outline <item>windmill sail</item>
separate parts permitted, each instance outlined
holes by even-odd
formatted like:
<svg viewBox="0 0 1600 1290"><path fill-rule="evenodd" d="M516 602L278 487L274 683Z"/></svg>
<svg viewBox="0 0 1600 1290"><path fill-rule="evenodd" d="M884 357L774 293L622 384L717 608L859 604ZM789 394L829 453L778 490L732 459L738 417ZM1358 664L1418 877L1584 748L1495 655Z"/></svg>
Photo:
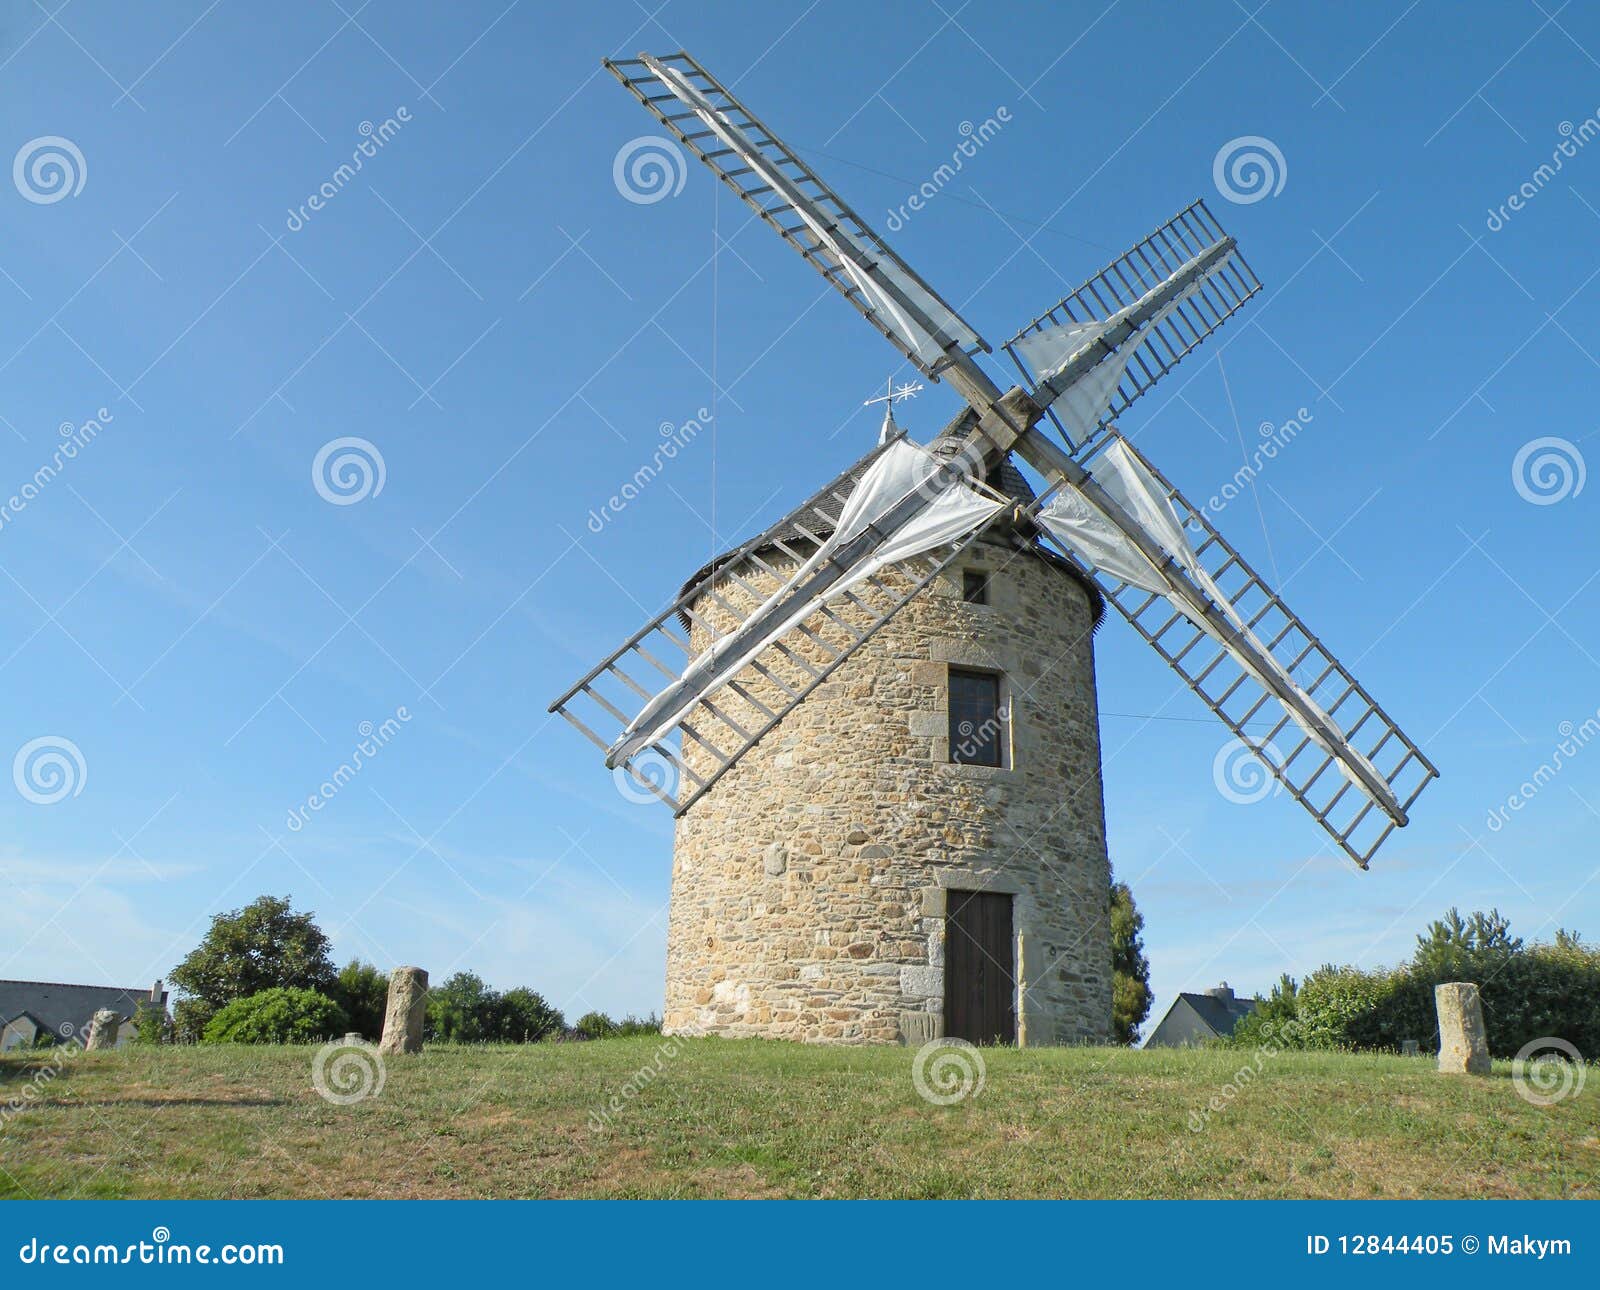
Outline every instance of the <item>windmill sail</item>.
<svg viewBox="0 0 1600 1290"><path fill-rule="evenodd" d="M1024 376L1036 383L1035 396L1078 456L1089 453L1111 422L1238 310L1262 285L1203 201L1196 201L1026 326L1004 346Z"/></svg>
<svg viewBox="0 0 1600 1290"><path fill-rule="evenodd" d="M885 443L759 537L700 573L678 598L550 705L607 753L607 764L624 772L636 767L636 779L681 814L1008 509L1000 498L971 483L954 467L899 436ZM667 775L649 774L650 763L667 767ZM639 680L659 675L654 691ZM681 732L683 749L669 742Z"/></svg>
<svg viewBox="0 0 1600 1290"><path fill-rule="evenodd" d="M811 264L924 373L933 378L959 356L989 349L981 337L843 202L841 198L686 52L659 57L643 54L636 59L606 60L604 65L667 128Z"/></svg>
<svg viewBox="0 0 1600 1290"><path fill-rule="evenodd" d="M652 699L608 750L608 765L613 765L672 733L694 706L717 692L734 675L822 607L884 568L964 538L1001 510L1002 501L984 495L965 482L959 470L900 437L889 442L851 492L833 530L812 555L736 629L715 641L691 662L680 677Z"/></svg>
<svg viewBox="0 0 1600 1290"><path fill-rule="evenodd" d="M1423 753L1208 521L1120 436L1107 436L1091 466L1091 478L1152 537L1165 560L1155 560L1079 490L1064 482L1035 516L1050 539L1094 581L1129 622L1362 868L1392 829L1406 823L1406 810L1437 771ZM1264 735L1250 728L1267 723Z"/></svg>

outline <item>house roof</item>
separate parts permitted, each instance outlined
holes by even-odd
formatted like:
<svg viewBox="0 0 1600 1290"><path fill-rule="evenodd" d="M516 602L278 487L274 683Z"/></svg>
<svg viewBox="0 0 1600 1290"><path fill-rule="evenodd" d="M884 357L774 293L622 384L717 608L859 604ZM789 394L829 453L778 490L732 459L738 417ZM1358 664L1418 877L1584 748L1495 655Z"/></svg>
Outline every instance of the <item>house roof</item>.
<svg viewBox="0 0 1600 1290"><path fill-rule="evenodd" d="M1177 998L1187 1003L1208 1026L1220 1036L1230 1036L1238 1022L1256 1008L1255 1000L1236 997L1226 999L1207 993L1181 992Z"/></svg>
<svg viewBox="0 0 1600 1290"><path fill-rule="evenodd" d="M150 988L128 988L0 979L0 1025L24 1013L29 1014L40 1027L62 1039L86 1030L96 1010L109 1009L125 1019L134 1015L140 1004L149 1001ZM162 990L159 1001L165 1007L168 992Z"/></svg>
<svg viewBox="0 0 1600 1290"><path fill-rule="evenodd" d="M1009 530L1009 540L1012 545L1054 566L1080 584L1088 598L1092 617L1091 630L1097 631L1105 615L1105 601L1098 588L1067 561L1040 544L1036 532ZM988 471L985 483L1025 506L1033 503L1038 496L1008 454ZM970 432L964 414L957 418L927 445L929 452L952 457ZM875 447L859 459L838 481L838 491L846 495L854 489L868 469L876 451ZM737 550L722 553L700 567L682 585L679 594L684 595L709 572L729 562ZM770 536L770 542L809 544L806 536L794 522L788 522ZM824 538L833 532L832 526L813 515L802 521L808 531ZM686 614L680 611L678 618L687 631L690 625Z"/></svg>

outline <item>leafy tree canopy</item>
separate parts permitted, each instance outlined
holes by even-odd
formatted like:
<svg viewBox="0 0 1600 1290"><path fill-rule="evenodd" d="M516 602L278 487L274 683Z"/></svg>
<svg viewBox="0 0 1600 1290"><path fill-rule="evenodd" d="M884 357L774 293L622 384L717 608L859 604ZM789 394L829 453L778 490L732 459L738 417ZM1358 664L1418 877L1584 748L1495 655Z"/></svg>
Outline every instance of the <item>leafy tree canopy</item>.
<svg viewBox="0 0 1600 1290"><path fill-rule="evenodd" d="M1137 1040L1139 1027L1150 1012L1152 999L1149 983L1149 963L1144 954L1141 932L1145 922L1134 901L1128 884L1114 881L1110 893L1113 981L1113 1041L1130 1046Z"/></svg>

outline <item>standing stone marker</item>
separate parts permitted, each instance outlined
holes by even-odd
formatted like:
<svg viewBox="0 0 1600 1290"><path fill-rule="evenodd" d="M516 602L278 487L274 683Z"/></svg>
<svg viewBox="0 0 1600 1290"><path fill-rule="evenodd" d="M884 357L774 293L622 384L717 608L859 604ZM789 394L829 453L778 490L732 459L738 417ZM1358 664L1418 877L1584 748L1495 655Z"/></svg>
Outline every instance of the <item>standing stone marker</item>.
<svg viewBox="0 0 1600 1290"><path fill-rule="evenodd" d="M93 1014L85 1044L85 1050L101 1050L114 1048L120 1024L120 1018L116 1012L102 1008Z"/></svg>
<svg viewBox="0 0 1600 1290"><path fill-rule="evenodd" d="M1420 1055L1420 1044L1418 1040L1414 1039L1406 1039L1401 1041L1401 1056L1416 1056Z"/></svg>
<svg viewBox="0 0 1600 1290"><path fill-rule="evenodd" d="M423 1032L428 986L428 973L421 968L405 966L396 968L390 973L385 1021L378 1052L385 1055L422 1052Z"/></svg>
<svg viewBox="0 0 1600 1290"><path fill-rule="evenodd" d="M1436 986L1435 994L1440 1036L1438 1068L1441 1073L1487 1074L1490 1070L1490 1058L1487 1045L1486 1032L1478 987L1471 983L1446 983Z"/></svg>

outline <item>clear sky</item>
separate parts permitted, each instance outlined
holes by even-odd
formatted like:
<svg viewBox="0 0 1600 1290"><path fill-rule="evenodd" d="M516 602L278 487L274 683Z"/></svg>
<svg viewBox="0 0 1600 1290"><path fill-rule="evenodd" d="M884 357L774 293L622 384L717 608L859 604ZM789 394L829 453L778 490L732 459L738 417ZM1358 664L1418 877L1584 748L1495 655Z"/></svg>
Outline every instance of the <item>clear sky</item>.
<svg viewBox="0 0 1600 1290"><path fill-rule="evenodd" d="M995 344L1194 197L1206 196L1266 284L1261 297L1127 415L1123 427L1187 494L1206 498L1233 475L1261 426L1309 412L1307 427L1221 515L1221 526L1434 758L1444 774L1365 875L1352 870L1287 796L1235 804L1212 781L1223 732L1118 618L1097 642L1111 857L1142 906L1158 1001L1226 979L1244 991L1331 961L1393 962L1443 908L1499 906L1525 936L1600 930L1600 754L1580 730L1600 707L1599 484L1577 487L1596 441L1600 243L1600 15L1576 3L978 3L465 3L8 1L0 10L0 159L19 157L0 193L0 495L0 610L4 759L42 738L0 798L0 976L138 984L167 973L217 912L273 891L317 912L339 954L535 986L569 1013L660 1008L672 829L666 810L623 800L590 745L544 708L561 688L659 606L705 557L775 518L873 443L877 422L861 401L908 367L699 166L660 201L627 200L613 162L654 124L598 65L602 55L689 48L817 168L930 280ZM654 453L661 431L714 406L715 425L597 534L587 520ZM1271 141L1276 191L1245 203L1218 194L1213 161L1248 135ZM1002 107L1010 119L920 211L897 214L913 190ZM320 809L290 817L386 718L381 750ZM325 445L349 437L372 444L383 472L329 481ZM958 405L933 386L901 418L926 439ZM1555 755L1567 722L1573 749L1515 810L1509 798ZM1544 436L1572 475L1543 475L1523 446Z"/></svg>

